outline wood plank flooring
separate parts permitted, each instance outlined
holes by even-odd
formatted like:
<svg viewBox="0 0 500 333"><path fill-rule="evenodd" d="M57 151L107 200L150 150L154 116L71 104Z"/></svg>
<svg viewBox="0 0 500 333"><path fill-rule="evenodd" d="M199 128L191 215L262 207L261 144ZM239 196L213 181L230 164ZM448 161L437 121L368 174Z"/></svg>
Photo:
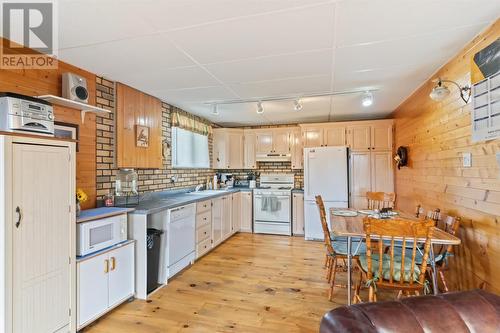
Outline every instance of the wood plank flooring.
<svg viewBox="0 0 500 333"><path fill-rule="evenodd" d="M346 289L337 288L333 302L328 301L327 296L328 285L324 277L325 272L323 268L324 248L322 243L302 240L304 238L238 233L170 281L169 284L154 294L149 301L134 300L121 306L86 329L85 333L124 333L139 332L148 333L179 332L317 332L321 318L327 310L346 304ZM346 283L346 273L338 273L338 283Z"/></svg>

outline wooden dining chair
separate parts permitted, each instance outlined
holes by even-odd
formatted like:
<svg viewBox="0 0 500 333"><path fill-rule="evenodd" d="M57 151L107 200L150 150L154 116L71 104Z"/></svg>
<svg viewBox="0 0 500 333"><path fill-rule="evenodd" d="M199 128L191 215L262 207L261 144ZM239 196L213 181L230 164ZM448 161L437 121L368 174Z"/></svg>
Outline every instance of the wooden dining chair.
<svg viewBox="0 0 500 333"><path fill-rule="evenodd" d="M438 250L436 258L436 268L440 279L443 285L443 291L448 292L449 290L447 282L445 278L444 272L449 269L448 262L448 257L453 256L454 254L454 249L453 245L441 245L441 248ZM439 228L452 235L456 236L461 223L461 217L447 216L442 226L437 225Z"/></svg>
<svg viewBox="0 0 500 333"><path fill-rule="evenodd" d="M330 302L333 298L333 292L336 285L335 281L338 264L338 260L340 259L344 261L348 259L347 243L347 239L339 239L341 240L332 239L327 220L326 211L322 197L319 195L315 197L320 216L320 220L324 236L324 240L326 251L326 264L327 270L326 277L330 285L328 295ZM352 242L352 249L359 248L358 253L364 253L366 248L363 244L358 244L362 240L359 240Z"/></svg>
<svg viewBox="0 0 500 333"><path fill-rule="evenodd" d="M427 283L425 279L428 258L429 254L434 223L429 220L411 220L399 218L385 220L367 217L363 220L366 237L366 255L361 255L357 261L360 269L360 278L356 286L353 303L361 302L359 294L361 283L366 283L369 287L368 301L372 302L377 300L377 289L384 289L399 290L398 298L403 295L410 296L412 292L415 296L426 291ZM423 260L420 268L416 263L418 238L425 238L425 243L423 254ZM376 245L378 249L373 253L372 245L374 240L390 240L390 253L384 253L383 242L378 241ZM398 241L402 242L398 245L406 249L406 245L411 245L411 256L407 257L404 250L399 258L395 250Z"/></svg>
<svg viewBox="0 0 500 333"><path fill-rule="evenodd" d="M396 194L392 192L391 193L379 192L367 192L366 194L368 205L368 209L372 210L376 209L389 208L394 208L395 204Z"/></svg>

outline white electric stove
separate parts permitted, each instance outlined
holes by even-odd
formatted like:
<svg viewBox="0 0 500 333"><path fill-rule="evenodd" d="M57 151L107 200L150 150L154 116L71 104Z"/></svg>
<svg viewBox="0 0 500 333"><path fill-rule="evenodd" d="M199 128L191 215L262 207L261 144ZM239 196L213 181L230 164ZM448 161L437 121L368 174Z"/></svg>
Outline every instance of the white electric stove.
<svg viewBox="0 0 500 333"><path fill-rule="evenodd" d="M292 231L291 220L291 192L294 187L294 174L261 174L260 179L260 186L253 191L254 199L254 233L260 233L286 235L291 235Z"/></svg>

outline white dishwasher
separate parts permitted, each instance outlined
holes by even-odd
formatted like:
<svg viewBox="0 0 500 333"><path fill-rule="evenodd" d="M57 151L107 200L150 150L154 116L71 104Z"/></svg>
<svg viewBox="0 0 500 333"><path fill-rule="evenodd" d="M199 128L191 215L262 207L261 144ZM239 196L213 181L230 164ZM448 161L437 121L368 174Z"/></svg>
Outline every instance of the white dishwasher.
<svg viewBox="0 0 500 333"><path fill-rule="evenodd" d="M159 268L159 278L158 282L161 284L166 284L168 279L172 277L186 267L193 263L195 259L195 228L196 204L191 204L171 209L167 211L167 219L163 221L161 228L164 232L161 239L160 267Z"/></svg>

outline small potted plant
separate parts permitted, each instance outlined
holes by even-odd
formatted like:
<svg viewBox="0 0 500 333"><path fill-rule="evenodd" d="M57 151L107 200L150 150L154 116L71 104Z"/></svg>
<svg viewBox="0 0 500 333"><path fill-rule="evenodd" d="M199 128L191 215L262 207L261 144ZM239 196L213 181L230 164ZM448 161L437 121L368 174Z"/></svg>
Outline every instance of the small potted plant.
<svg viewBox="0 0 500 333"><path fill-rule="evenodd" d="M87 201L88 200L88 196L87 195L83 190L79 188L76 193L76 214L77 218L80 214L81 210L81 203L83 203Z"/></svg>

